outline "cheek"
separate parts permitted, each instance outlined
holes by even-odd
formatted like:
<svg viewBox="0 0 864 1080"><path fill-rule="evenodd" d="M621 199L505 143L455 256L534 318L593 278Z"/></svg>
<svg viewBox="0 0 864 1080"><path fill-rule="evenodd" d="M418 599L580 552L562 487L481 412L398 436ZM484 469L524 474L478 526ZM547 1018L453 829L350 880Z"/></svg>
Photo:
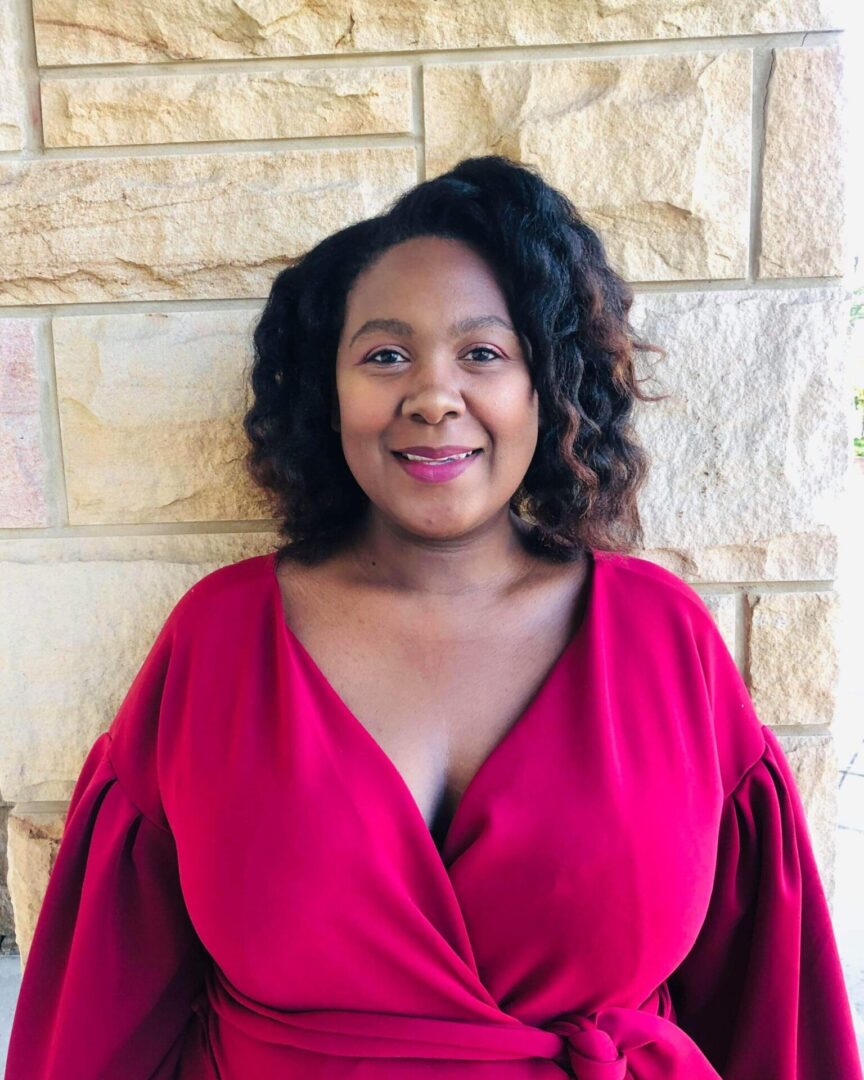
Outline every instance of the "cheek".
<svg viewBox="0 0 864 1080"><path fill-rule="evenodd" d="M388 414L386 403L382 401L381 396L362 392L351 392L340 404L343 431L347 439L353 436L365 437L378 432L386 425Z"/></svg>
<svg viewBox="0 0 864 1080"><path fill-rule="evenodd" d="M520 394L501 395L491 404L492 408L488 410L493 430L498 432L500 437L514 447L521 447L536 440L538 435L539 413L539 399L536 392L526 394L523 390Z"/></svg>

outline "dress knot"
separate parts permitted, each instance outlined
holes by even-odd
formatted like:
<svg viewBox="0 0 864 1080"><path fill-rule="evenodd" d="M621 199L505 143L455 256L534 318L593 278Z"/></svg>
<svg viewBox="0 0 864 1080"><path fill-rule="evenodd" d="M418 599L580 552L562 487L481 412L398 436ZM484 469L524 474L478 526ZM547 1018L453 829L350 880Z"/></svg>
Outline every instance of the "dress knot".
<svg viewBox="0 0 864 1080"><path fill-rule="evenodd" d="M556 1022L548 1028L565 1037L570 1066L576 1080L627 1080L627 1057L621 1053L608 1033L604 1031L586 1017L575 1017L569 1020Z"/></svg>

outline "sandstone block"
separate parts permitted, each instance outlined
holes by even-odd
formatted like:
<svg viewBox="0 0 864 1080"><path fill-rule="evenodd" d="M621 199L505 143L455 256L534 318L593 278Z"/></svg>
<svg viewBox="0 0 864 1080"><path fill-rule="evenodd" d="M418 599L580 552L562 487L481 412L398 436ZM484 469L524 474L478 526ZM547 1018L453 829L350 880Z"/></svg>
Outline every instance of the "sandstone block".
<svg viewBox="0 0 864 1080"><path fill-rule="evenodd" d="M41 83L44 144L51 147L115 145L230 140L249 140L407 132L411 131L411 99L410 68L406 67L335 68L152 77L109 77L94 79L46 79Z"/></svg>
<svg viewBox="0 0 864 1080"><path fill-rule="evenodd" d="M13 151L22 149L25 141L27 98L22 50L22 36L14 6L7 2L0 5L0 151Z"/></svg>
<svg viewBox="0 0 864 1080"><path fill-rule="evenodd" d="M792 276L841 276L844 272L843 232L845 224L846 204L843 157L845 145L844 112L847 107L843 84L843 57L839 46L775 49L765 112L765 144L762 175L761 251L759 261L759 276L773 278Z"/></svg>
<svg viewBox="0 0 864 1080"><path fill-rule="evenodd" d="M0 804L0 957L13 954L17 951L17 946L14 929L14 917L12 903L8 888L8 828L9 806Z"/></svg>
<svg viewBox="0 0 864 1080"><path fill-rule="evenodd" d="M726 645L734 656L737 650L736 629L736 599L733 594L699 593L708 608Z"/></svg>
<svg viewBox="0 0 864 1080"><path fill-rule="evenodd" d="M590 225L600 232L613 267L630 281L739 277L747 272L751 109L751 53L731 52L568 60L426 65L424 71L427 176L440 175L463 157L496 152L539 168L544 178L567 194Z"/></svg>
<svg viewBox="0 0 864 1080"><path fill-rule="evenodd" d="M10 814L8 834L8 884L14 912L15 934L21 959L22 970L26 962L39 914L62 837L66 814L65 809L58 808L39 811L35 808Z"/></svg>
<svg viewBox="0 0 864 1080"><path fill-rule="evenodd" d="M817 865L829 903L833 900L835 876L835 834L837 815L837 764L833 741L829 735L779 735L778 739L791 767L806 814L808 831L812 842Z"/></svg>
<svg viewBox="0 0 864 1080"><path fill-rule="evenodd" d="M832 591L784 593L754 592L748 594L750 609L750 677L752 698L763 722L776 725L805 724L830 724L835 712L838 675L837 623L839 611L837 593Z"/></svg>
<svg viewBox="0 0 864 1080"><path fill-rule="evenodd" d="M0 304L266 296L276 273L294 256L337 229L378 212L416 180L414 149L409 147L198 154L142 157L0 161L0 212L7 223L0 266Z"/></svg>
<svg viewBox="0 0 864 1080"><path fill-rule="evenodd" d="M279 541L271 530L257 532L71 537L40 539L0 540L0 576L3 582L3 603L0 607L0 657L15 656L14 666L6 666L0 684L0 797L9 802L69 800L88 749L102 731L107 729L172 606L189 587L210 571L243 558L274 550Z"/></svg>
<svg viewBox="0 0 864 1080"><path fill-rule="evenodd" d="M271 517L272 510L244 471L243 458L248 445L241 424L247 405L247 368L251 360L251 332L260 309L249 309L58 318L53 321L55 360L69 519L70 524L89 524L239 520Z"/></svg>
<svg viewBox="0 0 864 1080"><path fill-rule="evenodd" d="M35 319L0 319L0 528L43 527L50 524L47 491L48 466L43 438L42 395L37 359L37 333Z"/></svg>
<svg viewBox="0 0 864 1080"><path fill-rule="evenodd" d="M121 5L109 0L33 0L34 16L39 63L44 65L230 58L553 44L578 42L663 39L827 29L845 25L840 0L644 0L639 3L562 3L558 0L517 0L505 6L492 0L478 0L470 4L431 4L424 0L403 0L397 5L380 4L379 0L356 0L349 6L330 0L301 6L286 0L129 0Z"/></svg>
<svg viewBox="0 0 864 1080"><path fill-rule="evenodd" d="M691 581L830 580L836 576L837 544L848 441L845 418L844 346L849 296L841 287L801 289L638 294L631 319L640 337L668 349L666 358L641 353L636 366L646 392L670 394L666 402L637 404L634 425L652 459L652 469L639 501L649 556Z"/></svg>

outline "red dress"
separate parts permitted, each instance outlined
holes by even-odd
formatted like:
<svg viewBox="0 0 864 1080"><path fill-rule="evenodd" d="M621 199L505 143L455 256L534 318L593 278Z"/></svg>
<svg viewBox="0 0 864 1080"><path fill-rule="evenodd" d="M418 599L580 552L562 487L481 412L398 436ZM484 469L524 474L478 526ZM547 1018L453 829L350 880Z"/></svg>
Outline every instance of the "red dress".
<svg viewBox="0 0 864 1080"><path fill-rule="evenodd" d="M681 578L641 557L592 552L585 618L527 708L483 763L462 797L440 852L404 780L285 623L273 554L249 558L206 574L172 609L109 729L95 740L79 775L27 962L12 1028L6 1080L305 1080L433 1077L437 1080L709 1080L861 1080L848 997L799 795L775 735L758 721L742 679L703 601Z"/></svg>

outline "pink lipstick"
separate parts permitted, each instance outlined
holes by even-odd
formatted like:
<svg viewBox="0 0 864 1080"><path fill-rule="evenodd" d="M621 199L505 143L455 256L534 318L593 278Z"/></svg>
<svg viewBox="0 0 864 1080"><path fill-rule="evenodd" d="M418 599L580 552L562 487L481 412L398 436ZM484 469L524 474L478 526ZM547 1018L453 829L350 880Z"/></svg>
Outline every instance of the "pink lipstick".
<svg viewBox="0 0 864 1080"><path fill-rule="evenodd" d="M413 478L423 482L432 483L441 483L453 479L468 469L473 461L482 453L481 449L467 452L466 456L459 457L455 460L445 460L441 462L410 460L401 453L394 451L393 456L403 469Z"/></svg>

